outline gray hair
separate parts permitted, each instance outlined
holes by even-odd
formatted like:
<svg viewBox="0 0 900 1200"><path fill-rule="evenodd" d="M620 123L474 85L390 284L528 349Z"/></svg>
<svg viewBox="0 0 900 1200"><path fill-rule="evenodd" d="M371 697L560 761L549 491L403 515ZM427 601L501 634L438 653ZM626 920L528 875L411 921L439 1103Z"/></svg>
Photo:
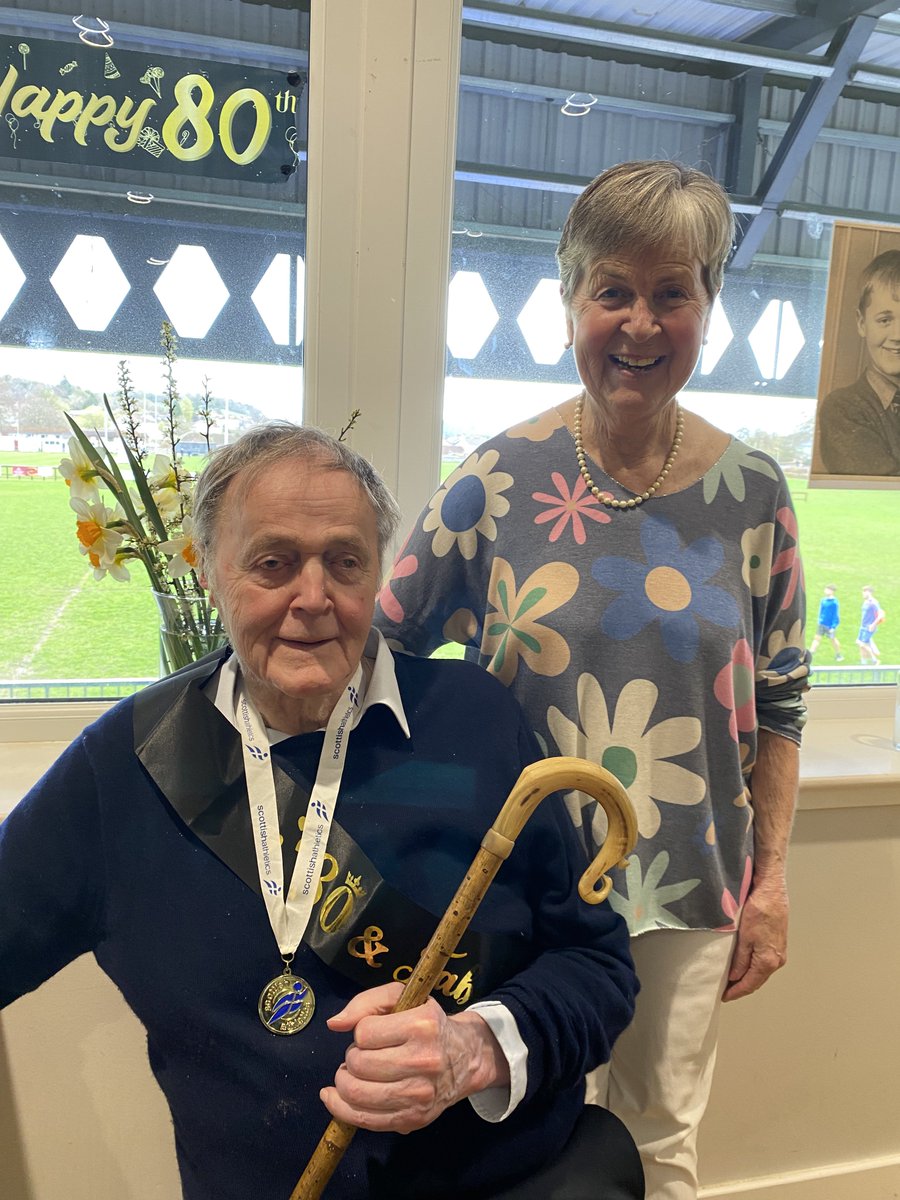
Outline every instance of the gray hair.
<svg viewBox="0 0 900 1200"><path fill-rule="evenodd" d="M298 457L311 465L329 470L346 471L355 479L371 504L376 518L379 558L382 569L392 540L398 529L401 515L398 505L380 476L366 460L348 446L321 430L282 421L276 421L249 429L234 442L213 450L194 488L192 515L193 523L193 541L201 563L206 567L212 560L217 521L227 488L234 478L241 473L248 482L278 461Z"/></svg>
<svg viewBox="0 0 900 1200"><path fill-rule="evenodd" d="M564 304L569 304L585 273L597 260L620 252L638 253L666 246L682 246L701 263L703 281L712 300L722 286L724 267L734 241L734 220L726 192L718 183L704 173L672 161L647 161L624 162L599 174L577 198L565 222L557 252Z"/></svg>

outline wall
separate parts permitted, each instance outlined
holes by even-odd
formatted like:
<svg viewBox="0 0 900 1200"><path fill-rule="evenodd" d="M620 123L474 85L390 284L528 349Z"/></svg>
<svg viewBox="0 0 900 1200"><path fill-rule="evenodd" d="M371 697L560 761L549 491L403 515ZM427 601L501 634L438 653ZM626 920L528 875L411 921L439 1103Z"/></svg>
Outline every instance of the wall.
<svg viewBox="0 0 900 1200"><path fill-rule="evenodd" d="M891 689L868 688L840 697L816 694L803 753L803 786L791 854L792 935L789 965L756 996L724 1008L718 1072L701 1138L704 1197L753 1196L765 1200L886 1200L900 1196L900 1046L895 1014L900 972L892 914L900 910L900 756L889 744ZM99 1196L128 1200L170 1200L179 1193L170 1126L162 1099L149 1074L140 1027L91 958L84 958L0 1015L0 1194L6 1200L95 1200ZM62 747L62 743L0 742L0 816L10 808ZM832 714L829 706L848 702L853 716Z"/></svg>

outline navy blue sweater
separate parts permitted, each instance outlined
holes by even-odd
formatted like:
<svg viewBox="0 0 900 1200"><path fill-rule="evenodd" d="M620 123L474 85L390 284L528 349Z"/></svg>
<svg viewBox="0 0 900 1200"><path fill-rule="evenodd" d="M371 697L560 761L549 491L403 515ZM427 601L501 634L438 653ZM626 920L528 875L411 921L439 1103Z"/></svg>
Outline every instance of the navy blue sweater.
<svg viewBox="0 0 900 1200"><path fill-rule="evenodd" d="M281 1038L264 1029L255 1012L260 989L280 968L263 900L188 827L135 755L134 699L126 699L79 736L0 828L0 1008L35 987L81 953L91 951L146 1027L151 1068L170 1105L185 1200L286 1200L328 1120L317 1091L332 1080L349 1038L326 1030L326 1021L358 988L301 944L293 968L312 984L318 1004L311 1024L299 1035ZM511 1009L528 1049L528 1089L522 1105L501 1125L485 1123L462 1101L425 1129L407 1136L358 1132L326 1193L336 1199L477 1197L525 1176L560 1152L583 1103L583 1074L608 1057L612 1043L631 1018L636 987L624 925L605 903L594 908L579 901L575 888L585 860L561 801L552 796L534 814L481 906L474 927L526 939L533 954L531 963L490 994ZM408 741L387 709L369 708L350 740L337 818L392 886L440 916L522 767L539 756L514 698L490 675L467 663L437 663L398 656L395 667L412 735ZM202 765L235 734L199 689L217 662L179 688L189 687L201 729L171 748L173 768ZM322 733L288 739L274 748L274 759L304 789L315 778ZM237 805L231 790L212 803Z"/></svg>

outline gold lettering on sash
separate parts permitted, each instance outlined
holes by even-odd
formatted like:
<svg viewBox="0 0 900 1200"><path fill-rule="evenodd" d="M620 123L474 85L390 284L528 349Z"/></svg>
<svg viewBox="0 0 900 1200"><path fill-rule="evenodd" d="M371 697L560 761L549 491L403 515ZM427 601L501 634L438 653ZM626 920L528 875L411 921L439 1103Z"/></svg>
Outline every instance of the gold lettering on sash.
<svg viewBox="0 0 900 1200"><path fill-rule="evenodd" d="M361 876L353 876L348 872L345 883L333 889L322 904L319 915L319 925L323 932L331 934L340 930L352 914L356 899L364 897L367 891L361 886ZM333 911L340 904L339 911Z"/></svg>
<svg viewBox="0 0 900 1200"><path fill-rule="evenodd" d="M463 1006L471 999L473 980L472 972L468 971L461 977L444 969L432 990L455 1000L458 1005ZM413 973L414 967L410 965L401 965L396 968L392 976L395 981L406 982ZM467 952L452 953L450 959L463 959L467 957Z"/></svg>
<svg viewBox="0 0 900 1200"><path fill-rule="evenodd" d="M375 956L389 952L389 947L382 944L381 940L384 936L382 929L375 925L369 925L362 935L350 939L347 945L348 952L351 956L365 960L368 966L380 968L382 964L374 962Z"/></svg>
<svg viewBox="0 0 900 1200"><path fill-rule="evenodd" d="M401 965L396 968L392 975L393 980L406 983L413 971L413 965Z"/></svg>
<svg viewBox="0 0 900 1200"><path fill-rule="evenodd" d="M473 979L471 971L467 971L461 978L456 976L449 976L455 985L449 991L445 988L441 988L442 992L456 1001L458 1005L463 1006L470 1000L472 993L472 987Z"/></svg>

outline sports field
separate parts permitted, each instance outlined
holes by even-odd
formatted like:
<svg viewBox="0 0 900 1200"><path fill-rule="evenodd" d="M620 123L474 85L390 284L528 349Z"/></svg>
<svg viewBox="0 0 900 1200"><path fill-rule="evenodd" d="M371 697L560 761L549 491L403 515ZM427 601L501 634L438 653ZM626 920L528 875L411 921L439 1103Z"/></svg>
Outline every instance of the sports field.
<svg viewBox="0 0 900 1200"><path fill-rule="evenodd" d="M144 569L134 564L131 583L120 583L108 577L96 582L77 546L74 515L68 507L68 489L61 478L14 477L5 472L0 479L0 680L151 678L158 673L157 617ZM888 618L875 634L883 664L900 664L900 554L896 551L900 519L900 491L848 491L807 489L805 481L792 481L807 575L809 639L815 631L818 604L824 585L835 584L841 604L842 623L838 632L848 665L859 662L855 643L861 604L860 587L870 583ZM53 454L0 454L1 464L55 466L58 460ZM816 655L816 665L827 669L835 659L827 642Z"/></svg>

